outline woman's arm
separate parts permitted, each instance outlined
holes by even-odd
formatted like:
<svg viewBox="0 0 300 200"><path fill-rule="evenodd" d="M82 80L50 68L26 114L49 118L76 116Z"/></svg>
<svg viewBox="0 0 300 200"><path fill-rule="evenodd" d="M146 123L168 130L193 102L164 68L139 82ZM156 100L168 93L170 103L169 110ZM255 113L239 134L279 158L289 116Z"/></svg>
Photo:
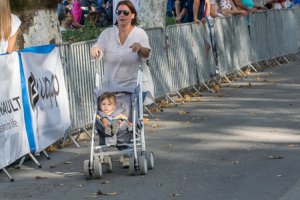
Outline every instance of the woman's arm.
<svg viewBox="0 0 300 200"><path fill-rule="evenodd" d="M17 37L18 33L17 31L13 36L9 38L8 43L7 53L12 53L14 50Z"/></svg>
<svg viewBox="0 0 300 200"><path fill-rule="evenodd" d="M132 44L129 48L131 48L133 52L137 52L142 58L148 58L150 55L151 50L145 47L142 47L140 43L139 43L136 42Z"/></svg>
<svg viewBox="0 0 300 200"><path fill-rule="evenodd" d="M200 20L198 18L198 14L199 10L200 0L194 0L193 7L193 12L194 22L196 23L200 23Z"/></svg>

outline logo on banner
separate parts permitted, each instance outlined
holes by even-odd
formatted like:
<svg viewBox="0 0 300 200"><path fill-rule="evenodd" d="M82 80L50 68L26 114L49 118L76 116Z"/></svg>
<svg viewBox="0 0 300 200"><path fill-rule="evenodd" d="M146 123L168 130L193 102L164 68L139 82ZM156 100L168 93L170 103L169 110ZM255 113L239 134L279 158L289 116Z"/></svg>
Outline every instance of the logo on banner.
<svg viewBox="0 0 300 200"><path fill-rule="evenodd" d="M35 78L34 74L31 72L29 77L28 80L28 89L31 106L33 110L34 110L39 101L43 101L43 104L39 106L42 109L58 107L57 96L59 95L59 91L60 87L59 86L59 82L57 76L52 74L48 77L49 76L45 76L40 78Z"/></svg>

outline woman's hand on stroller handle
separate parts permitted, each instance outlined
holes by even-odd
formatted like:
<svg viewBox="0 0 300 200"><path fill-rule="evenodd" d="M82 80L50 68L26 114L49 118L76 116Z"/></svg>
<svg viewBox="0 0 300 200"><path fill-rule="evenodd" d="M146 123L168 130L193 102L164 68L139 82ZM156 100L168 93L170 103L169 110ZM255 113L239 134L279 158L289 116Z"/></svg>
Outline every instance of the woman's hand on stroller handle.
<svg viewBox="0 0 300 200"><path fill-rule="evenodd" d="M142 47L140 43L135 43L137 42L134 43L130 46L128 47L132 49L132 52L138 52Z"/></svg>
<svg viewBox="0 0 300 200"><path fill-rule="evenodd" d="M92 57L96 59L96 58L100 58L101 59L102 50L100 48L96 47L92 47L90 50L90 53Z"/></svg>

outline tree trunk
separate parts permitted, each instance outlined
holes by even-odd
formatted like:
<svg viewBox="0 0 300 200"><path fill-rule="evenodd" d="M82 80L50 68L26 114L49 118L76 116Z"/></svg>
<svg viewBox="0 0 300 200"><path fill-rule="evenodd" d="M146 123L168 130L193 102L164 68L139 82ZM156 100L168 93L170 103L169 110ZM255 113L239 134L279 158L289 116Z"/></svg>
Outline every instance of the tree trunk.
<svg viewBox="0 0 300 200"><path fill-rule="evenodd" d="M49 44L58 44L62 43L62 38L59 29L59 23L57 17L57 0L12 0L10 1L12 13L16 14L20 18L22 22L19 32L17 42L17 46L19 50L26 47Z"/></svg>
<svg viewBox="0 0 300 200"><path fill-rule="evenodd" d="M139 3L139 11L138 13L141 20L141 26L145 28L158 27L165 27L166 25L166 4L167 0L140 0Z"/></svg>
<svg viewBox="0 0 300 200"><path fill-rule="evenodd" d="M140 26L144 28L159 27L165 27L166 25L166 4L167 0L131 0L134 4L135 5L139 4L138 5L137 11L138 9L138 16L141 22ZM114 0L113 3L113 10L115 10L117 5L117 3L121 0ZM114 13L114 21L116 20L116 16Z"/></svg>

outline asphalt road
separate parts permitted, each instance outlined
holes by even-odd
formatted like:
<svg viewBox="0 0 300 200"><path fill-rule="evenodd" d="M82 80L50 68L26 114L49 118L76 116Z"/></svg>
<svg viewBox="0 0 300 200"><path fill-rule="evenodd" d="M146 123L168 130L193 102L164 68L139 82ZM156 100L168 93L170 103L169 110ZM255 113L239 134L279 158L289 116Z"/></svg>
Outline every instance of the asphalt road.
<svg viewBox="0 0 300 200"><path fill-rule="evenodd" d="M52 159L48 160L43 156L37 158L43 166L40 170L32 161L25 162L21 169L8 168L16 182L10 183L4 173L0 173L0 200L33 199L53 200L64 199L105 199L130 200L134 199L157 200L179 199L184 200L300 200L300 194L300 66L299 61L266 69L262 72L253 73L242 80L235 80L232 84L222 88L219 94L204 92L202 97L196 102L191 102L167 108L161 113L155 113L157 120L152 119L146 127L147 147L155 152L155 169L148 171L147 176L128 176L128 169L122 169L117 157L113 158L113 173L105 173L103 179L91 180L86 180L83 174L83 160L89 159L89 141L80 142L81 147L77 148L72 144L49 154Z"/></svg>

